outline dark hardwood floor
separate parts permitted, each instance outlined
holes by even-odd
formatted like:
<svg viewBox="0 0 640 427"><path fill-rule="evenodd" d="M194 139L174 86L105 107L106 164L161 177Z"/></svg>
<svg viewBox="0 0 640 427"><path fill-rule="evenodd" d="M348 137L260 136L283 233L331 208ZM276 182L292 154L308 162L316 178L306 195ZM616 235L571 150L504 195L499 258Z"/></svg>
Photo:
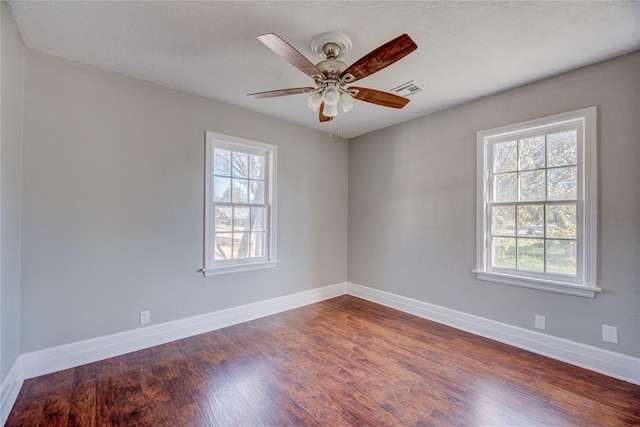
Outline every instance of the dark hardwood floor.
<svg viewBox="0 0 640 427"><path fill-rule="evenodd" d="M8 419L7 426L210 426L214 425L261 426L348 426L383 425L398 426L421 425L450 426L619 426L640 425L640 387L518 349L349 296L342 297L134 353L27 380Z"/></svg>

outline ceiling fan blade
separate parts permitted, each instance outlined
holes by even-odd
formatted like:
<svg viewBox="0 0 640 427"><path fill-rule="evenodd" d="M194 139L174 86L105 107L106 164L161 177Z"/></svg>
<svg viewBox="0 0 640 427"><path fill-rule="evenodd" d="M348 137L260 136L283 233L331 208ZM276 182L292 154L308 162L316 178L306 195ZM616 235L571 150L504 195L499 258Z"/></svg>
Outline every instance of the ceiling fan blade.
<svg viewBox="0 0 640 427"><path fill-rule="evenodd" d="M324 109L324 103L325 102L321 103L319 110L319 120L320 122L324 122L333 120L333 117L329 117L324 115L323 113Z"/></svg>
<svg viewBox="0 0 640 427"><path fill-rule="evenodd" d="M302 93L308 93L313 92L317 88L309 87L303 87L299 88L293 88L268 91L248 94L247 96L254 99L274 97L290 95Z"/></svg>
<svg viewBox="0 0 640 427"><path fill-rule="evenodd" d="M386 67L401 59L418 48L414 42L407 34L403 34L395 39L377 48L354 63L341 73L340 78L343 78L349 74L354 77L345 81L352 82L361 79L376 72L381 70Z"/></svg>
<svg viewBox="0 0 640 427"><path fill-rule="evenodd" d="M269 33L258 36L258 39L268 47L275 53L309 76L316 79L316 76L323 77L323 73L310 61L303 55L293 47L274 33Z"/></svg>
<svg viewBox="0 0 640 427"><path fill-rule="evenodd" d="M410 102L408 98L389 93L367 88L357 87L352 86L347 89L350 91L358 91L356 94L352 95L356 99L367 102L383 106L400 109Z"/></svg>

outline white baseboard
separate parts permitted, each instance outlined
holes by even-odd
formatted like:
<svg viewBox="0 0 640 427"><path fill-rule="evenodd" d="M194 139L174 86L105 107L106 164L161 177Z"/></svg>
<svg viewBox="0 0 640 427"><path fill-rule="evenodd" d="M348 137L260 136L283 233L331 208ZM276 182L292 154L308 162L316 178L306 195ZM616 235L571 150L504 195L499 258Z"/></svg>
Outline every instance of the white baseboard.
<svg viewBox="0 0 640 427"><path fill-rule="evenodd" d="M26 379L117 356L237 324L300 307L345 294L346 290L346 282L271 299L165 323L45 349L20 355L22 377Z"/></svg>
<svg viewBox="0 0 640 427"><path fill-rule="evenodd" d="M0 425L4 425L8 417L18 395L24 381L24 378L21 371L21 361L19 356L0 386Z"/></svg>
<svg viewBox="0 0 640 427"><path fill-rule="evenodd" d="M347 294L389 307L468 332L488 338L558 360L632 383L640 385L640 359L533 331L458 311L383 291L352 283L347 283Z"/></svg>

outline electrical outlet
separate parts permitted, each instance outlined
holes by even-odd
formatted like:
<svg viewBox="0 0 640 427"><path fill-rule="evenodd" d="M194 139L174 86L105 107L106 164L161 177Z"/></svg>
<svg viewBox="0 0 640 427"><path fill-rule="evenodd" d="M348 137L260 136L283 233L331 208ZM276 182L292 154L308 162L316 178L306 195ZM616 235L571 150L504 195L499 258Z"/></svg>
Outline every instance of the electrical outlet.
<svg viewBox="0 0 640 427"><path fill-rule="evenodd" d="M606 325L602 325L602 340L606 342L617 344L618 344L618 331L617 327L613 326Z"/></svg>
<svg viewBox="0 0 640 427"><path fill-rule="evenodd" d="M546 330L546 317L544 316L539 315L535 315L535 323L534 325L536 329L545 330Z"/></svg>
<svg viewBox="0 0 640 427"><path fill-rule="evenodd" d="M139 314L139 321L140 325L148 324L150 321L150 312L148 311L141 311Z"/></svg>

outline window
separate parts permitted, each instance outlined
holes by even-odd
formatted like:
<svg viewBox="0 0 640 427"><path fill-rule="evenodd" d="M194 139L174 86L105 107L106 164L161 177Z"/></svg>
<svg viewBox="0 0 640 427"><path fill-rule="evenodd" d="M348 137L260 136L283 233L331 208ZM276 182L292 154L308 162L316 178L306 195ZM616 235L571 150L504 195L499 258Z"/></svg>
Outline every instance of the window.
<svg viewBox="0 0 640 427"><path fill-rule="evenodd" d="M474 271L479 279L581 296L592 297L601 289L596 287L596 242L597 238L596 209L596 129L597 111L595 107L585 109L477 133L477 185L477 265Z"/></svg>
<svg viewBox="0 0 640 427"><path fill-rule="evenodd" d="M271 267L275 266L276 258L276 211L275 207L277 150L276 146L208 132L206 136L205 212L205 223L204 274L209 275Z"/></svg>

